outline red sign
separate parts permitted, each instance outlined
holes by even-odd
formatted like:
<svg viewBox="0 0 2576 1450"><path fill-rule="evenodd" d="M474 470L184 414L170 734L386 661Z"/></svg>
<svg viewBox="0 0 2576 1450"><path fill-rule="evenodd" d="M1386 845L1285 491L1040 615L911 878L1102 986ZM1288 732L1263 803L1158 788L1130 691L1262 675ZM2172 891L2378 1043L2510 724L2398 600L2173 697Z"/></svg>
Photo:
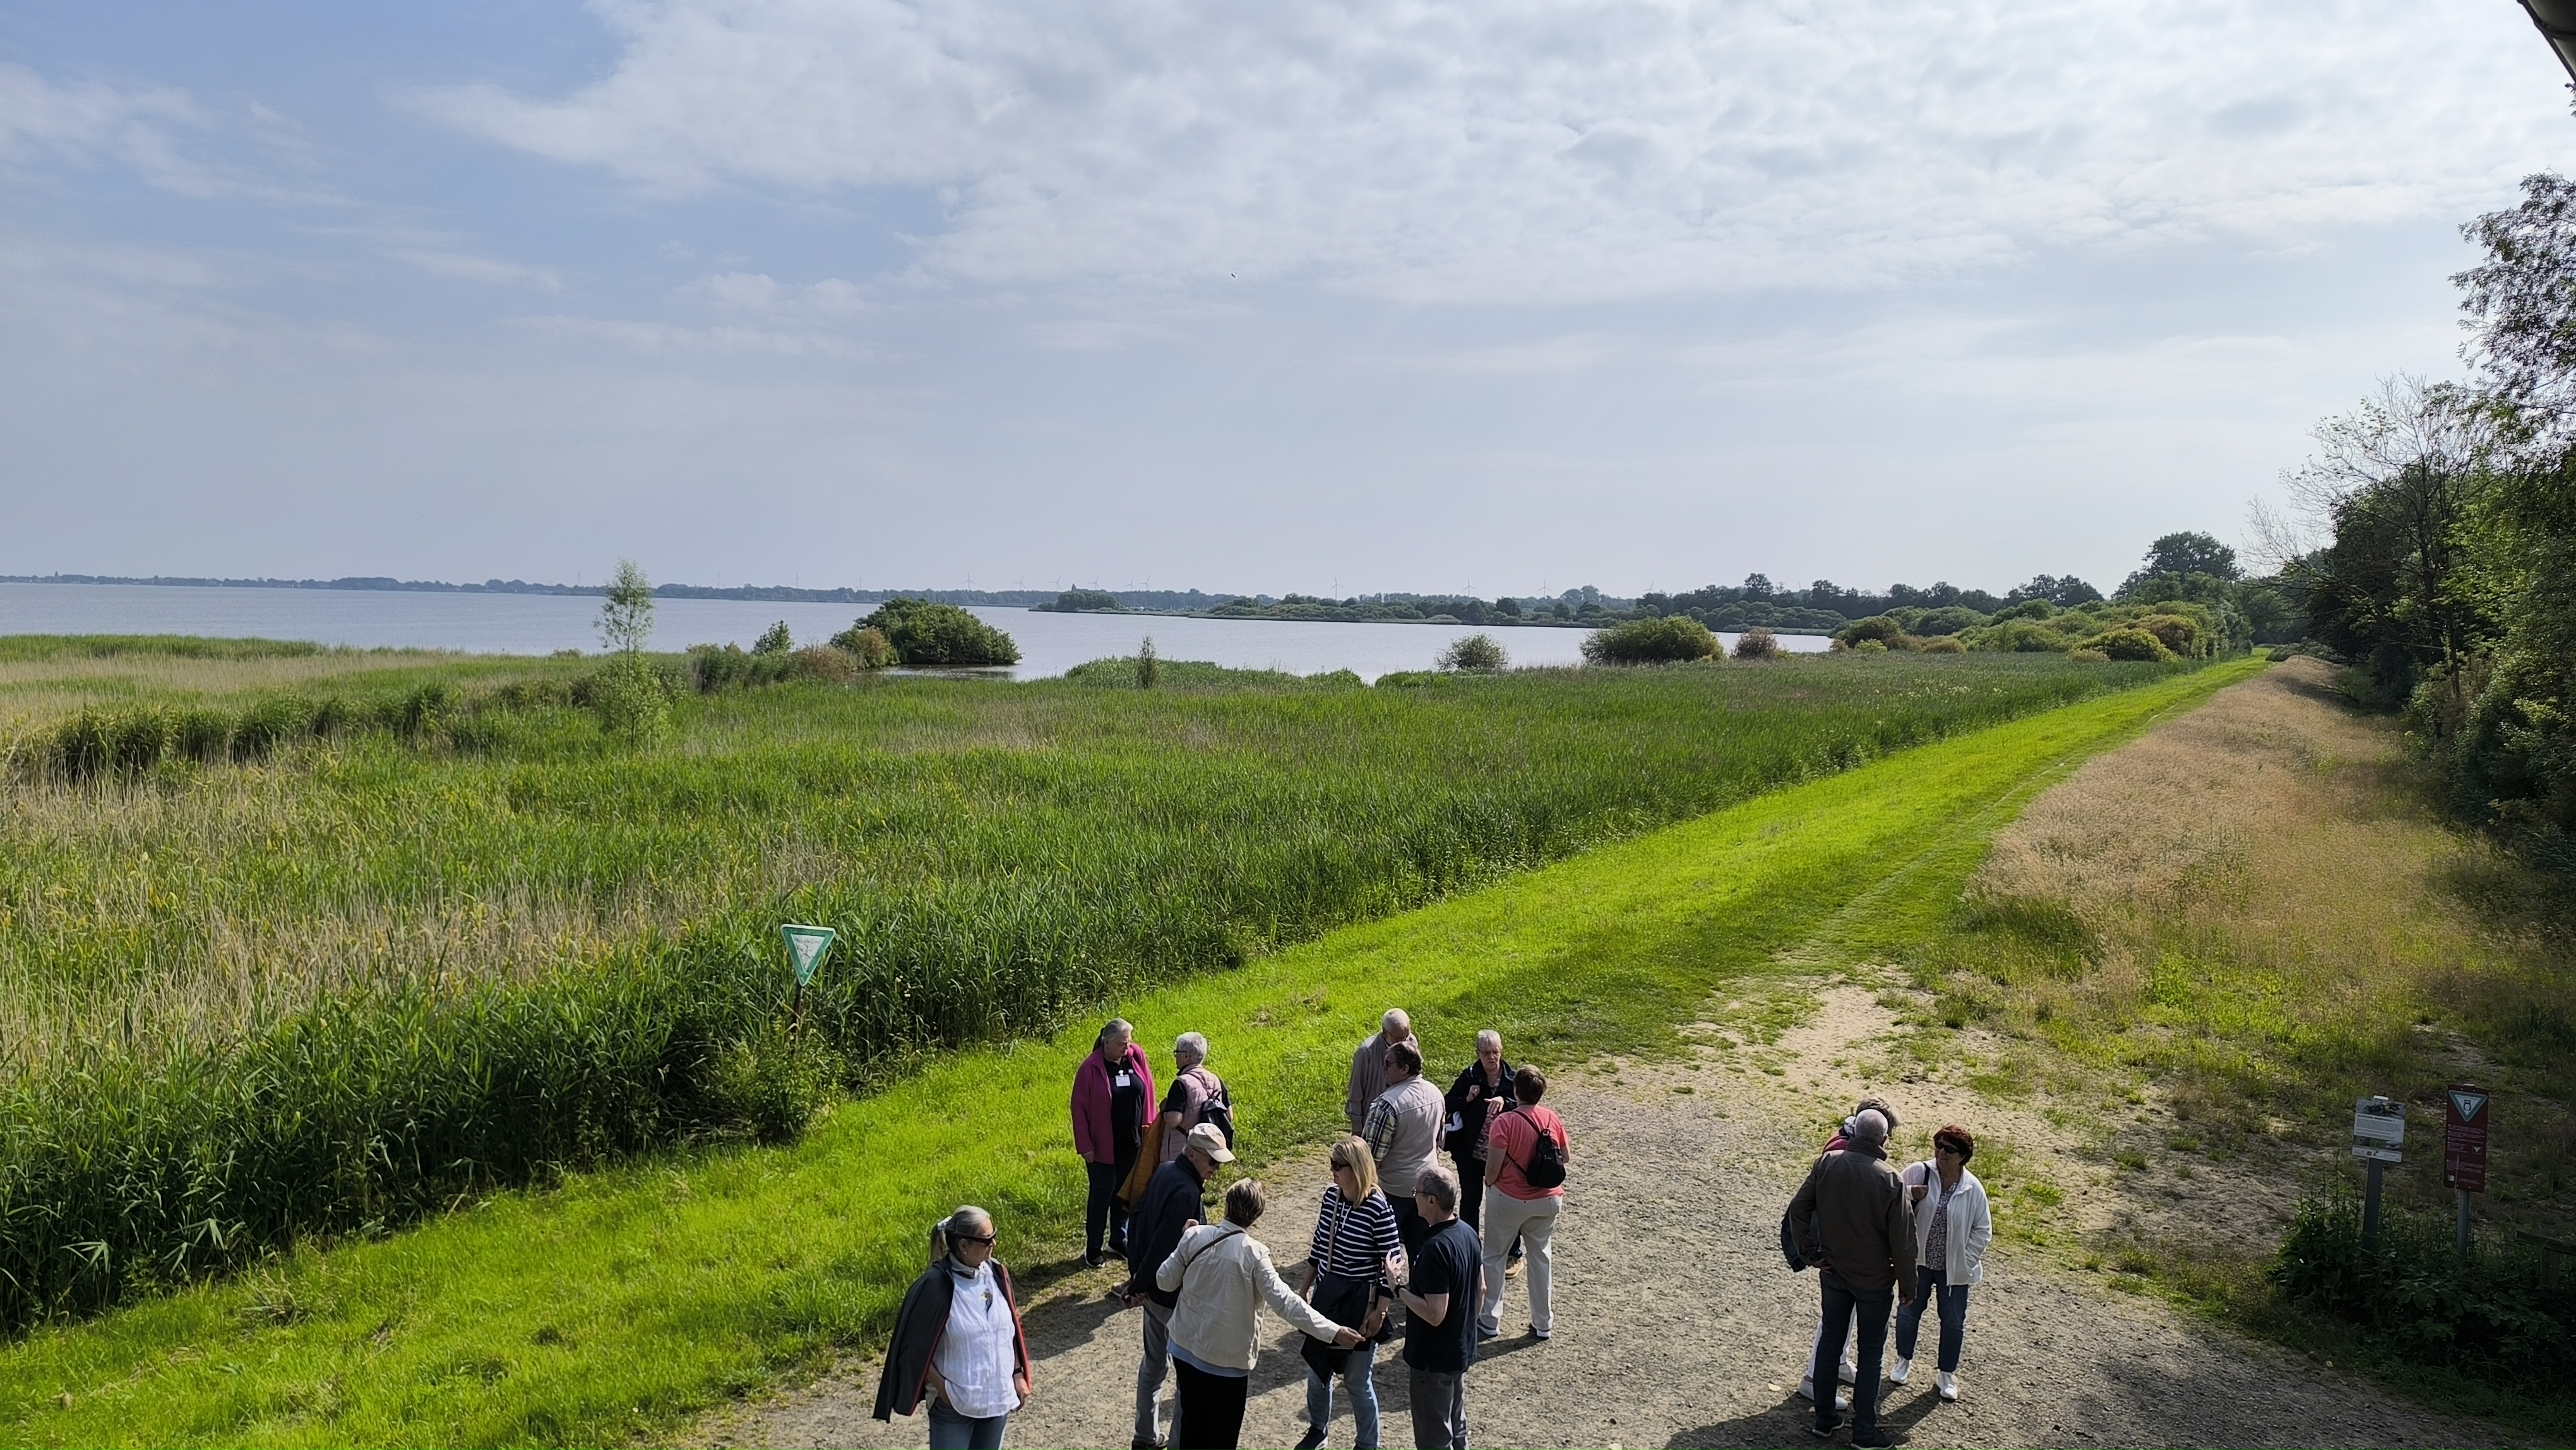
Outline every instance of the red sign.
<svg viewBox="0 0 2576 1450"><path fill-rule="evenodd" d="M2443 1168L2445 1185L2464 1192L2483 1192L2486 1187L2490 1096L2485 1088L2454 1084L2445 1091L2446 1103Z"/></svg>

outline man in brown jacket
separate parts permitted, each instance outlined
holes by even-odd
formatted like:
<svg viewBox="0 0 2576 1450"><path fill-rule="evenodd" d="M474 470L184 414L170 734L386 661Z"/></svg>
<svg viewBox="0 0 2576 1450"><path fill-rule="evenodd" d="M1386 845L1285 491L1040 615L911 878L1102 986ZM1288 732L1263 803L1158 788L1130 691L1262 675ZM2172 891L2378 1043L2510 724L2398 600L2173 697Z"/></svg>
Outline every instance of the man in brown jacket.
<svg viewBox="0 0 2576 1450"><path fill-rule="evenodd" d="M1910 1298L1915 1281L1913 1224L1903 1185L1886 1160L1887 1119L1873 1109L1857 1114L1848 1147L1821 1156L1791 1202L1787 1215L1802 1258L1818 1269L1826 1331L1816 1346L1812 1374L1819 1387L1832 1385L1849 1323L1857 1312L1859 1365L1852 1398L1854 1447L1876 1447L1891 1444L1877 1425L1877 1396L1889 1316L1894 1303ZM1840 1427L1831 1395L1819 1392L1811 1432L1822 1439Z"/></svg>

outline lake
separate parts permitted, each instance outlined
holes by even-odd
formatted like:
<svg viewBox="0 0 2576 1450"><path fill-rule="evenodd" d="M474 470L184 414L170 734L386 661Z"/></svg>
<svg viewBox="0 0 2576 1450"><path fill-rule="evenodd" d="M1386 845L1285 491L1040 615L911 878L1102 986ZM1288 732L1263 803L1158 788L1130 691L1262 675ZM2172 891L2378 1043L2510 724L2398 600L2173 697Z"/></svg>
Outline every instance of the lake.
<svg viewBox="0 0 2576 1450"><path fill-rule="evenodd" d="M0 584L0 634L184 634L314 641L328 645L444 649L474 653L543 654L562 649L600 650L595 624L601 600L594 596L63 584ZM1390 672L1431 668L1440 649L1477 628L1431 624L1354 624L1035 612L1016 608L976 607L972 612L1010 634L1024 654L1014 678L1047 678L1091 659L1132 654L1149 634L1162 658L1309 674L1345 668L1371 680ZM750 645L773 621L786 620L800 644L822 642L874 606L684 599L657 599L654 648L672 650L699 643ZM1517 665L1576 664L1585 630L1566 628L1488 628ZM1783 635L1783 647L1804 652L1827 648L1824 638Z"/></svg>

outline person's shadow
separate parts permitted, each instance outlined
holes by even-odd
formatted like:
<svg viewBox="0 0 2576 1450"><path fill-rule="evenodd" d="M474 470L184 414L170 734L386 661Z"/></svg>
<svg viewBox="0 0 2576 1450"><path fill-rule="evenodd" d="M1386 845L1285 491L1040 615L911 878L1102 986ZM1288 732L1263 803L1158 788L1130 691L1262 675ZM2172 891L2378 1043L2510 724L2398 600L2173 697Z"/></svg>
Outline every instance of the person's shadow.
<svg viewBox="0 0 2576 1450"><path fill-rule="evenodd" d="M1680 1431L1666 1442L1670 1450L1715 1450L1719 1447L1774 1447L1807 1440L1814 1412L1808 1401L1792 1393L1773 1406L1717 1423ZM1941 1403L1935 1394L1921 1393L1892 1405L1883 1385L1878 1428L1898 1444ZM1837 1431L1831 1443L1848 1444L1851 1415L1845 1411L1843 1428Z"/></svg>

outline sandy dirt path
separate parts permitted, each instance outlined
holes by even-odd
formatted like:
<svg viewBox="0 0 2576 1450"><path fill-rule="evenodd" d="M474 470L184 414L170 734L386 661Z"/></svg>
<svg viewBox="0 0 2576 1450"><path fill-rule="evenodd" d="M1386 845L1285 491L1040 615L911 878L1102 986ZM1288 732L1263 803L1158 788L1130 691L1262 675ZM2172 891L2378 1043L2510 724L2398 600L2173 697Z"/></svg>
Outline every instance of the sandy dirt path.
<svg viewBox="0 0 2576 1450"><path fill-rule="evenodd" d="M1805 1405L1793 1392L1817 1314L1813 1275L1788 1273L1776 1250L1776 1223L1809 1146L1782 1124L1813 1120L1823 1087L1840 1086L1834 1041L1812 1032L1789 1046L1802 1068L1779 1080L1711 1054L1696 1063L1624 1068L1551 1094L1576 1140L1568 1202L1557 1237L1557 1333L1544 1345L1525 1336L1525 1288L1516 1279L1505 1304L1506 1337L1489 1345L1468 1382L1471 1438L1495 1446L1753 1446L1804 1442ZM1887 1395L1882 1422L1905 1443L1920 1445L2459 1445L2497 1443L2492 1429L2416 1411L2351 1377L2196 1326L2156 1300L2107 1292L2099 1280L1998 1251L1974 1298L1957 1405L1941 1405L1932 1388L1928 1347L1912 1383ZM1138 1349L1136 1318L1105 1297L1115 1271L1073 1274L1037 1297L1026 1318L1041 1361L1036 1395L1009 1427L1013 1446L1126 1446ZM872 1360L700 1425L696 1440L722 1446L920 1446L920 1420L869 1419L877 1367ZM1255 1376L1244 1444L1288 1447L1303 1433L1303 1368L1290 1334L1265 1314L1271 1333ZM1293 1281L1323 1182L1320 1153L1268 1175L1273 1208L1257 1230ZM1388 1446L1411 1444L1402 1372L1384 1350L1377 1370ZM1909 1131L1945 1112L1931 1085L1895 1083L1890 1090ZM1352 1445L1349 1411L1340 1405L1329 1445ZM1870 1025L1845 992L1834 994L1851 1029Z"/></svg>

